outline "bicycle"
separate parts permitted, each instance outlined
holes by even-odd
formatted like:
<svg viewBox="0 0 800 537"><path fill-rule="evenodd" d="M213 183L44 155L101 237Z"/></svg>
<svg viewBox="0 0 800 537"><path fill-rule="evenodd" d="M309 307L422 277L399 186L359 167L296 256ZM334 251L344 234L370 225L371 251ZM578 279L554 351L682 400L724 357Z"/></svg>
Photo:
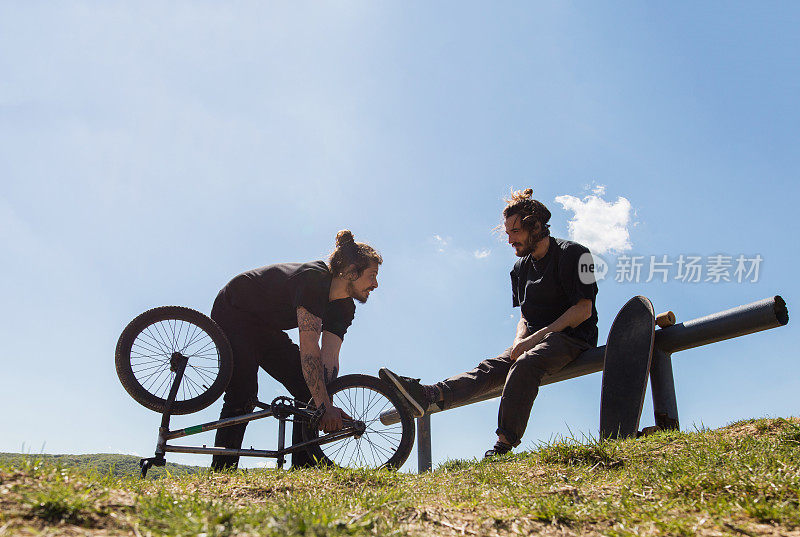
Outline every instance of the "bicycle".
<svg viewBox="0 0 800 537"><path fill-rule="evenodd" d="M392 388L376 377L358 374L340 376L327 386L332 403L352 417L339 431L321 435L317 428L321 415L311 401L306 402L283 396L276 397L269 405L258 401L250 413L174 430L169 429L171 416L197 412L209 406L222 395L231 377L233 365L232 351L224 332L211 318L195 310L179 306L162 306L144 312L131 321L123 331L116 346L115 361L117 374L125 390L141 405L162 415L154 457L140 459L141 475L145 477L149 467L166 465L165 453L218 454L272 458L277 459L277 467L282 468L287 454L306 449L321 464L346 467L399 468L407 459L413 446L415 427L410 411ZM172 445L170 440L257 420L273 416L279 421L277 450L238 449ZM289 421L302 423L303 441L286 447L286 425ZM387 425L381 421L380 415L393 410L399 414L400 421Z"/></svg>

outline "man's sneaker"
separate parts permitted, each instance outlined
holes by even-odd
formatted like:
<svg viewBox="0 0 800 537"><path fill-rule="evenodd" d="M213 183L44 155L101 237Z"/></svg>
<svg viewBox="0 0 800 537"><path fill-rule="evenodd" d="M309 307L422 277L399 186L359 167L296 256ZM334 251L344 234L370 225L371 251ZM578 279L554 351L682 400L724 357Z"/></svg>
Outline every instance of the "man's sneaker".
<svg viewBox="0 0 800 537"><path fill-rule="evenodd" d="M419 379L415 379L398 375L386 368L379 369L379 377L390 384L394 388L407 400L415 417L420 417L424 415L433 402L428 398L425 390L421 384Z"/></svg>
<svg viewBox="0 0 800 537"><path fill-rule="evenodd" d="M483 458L489 458L506 454L512 450L512 446L509 445L499 441L498 440L492 449L486 451Z"/></svg>

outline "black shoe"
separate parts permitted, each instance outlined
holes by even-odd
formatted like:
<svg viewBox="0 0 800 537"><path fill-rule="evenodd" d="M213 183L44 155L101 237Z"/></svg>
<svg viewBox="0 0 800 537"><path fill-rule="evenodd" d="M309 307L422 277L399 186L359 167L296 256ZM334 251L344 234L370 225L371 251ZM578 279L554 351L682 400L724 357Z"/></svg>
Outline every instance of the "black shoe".
<svg viewBox="0 0 800 537"><path fill-rule="evenodd" d="M430 407L432 403L427 396L425 390L421 384L419 379L415 379L398 375L386 368L379 369L379 377L390 384L394 388L407 400L415 417L419 417L423 416L426 410Z"/></svg>
<svg viewBox="0 0 800 537"><path fill-rule="evenodd" d="M512 451L512 446L498 441L493 448L485 452L484 458L489 458L497 456L504 455Z"/></svg>

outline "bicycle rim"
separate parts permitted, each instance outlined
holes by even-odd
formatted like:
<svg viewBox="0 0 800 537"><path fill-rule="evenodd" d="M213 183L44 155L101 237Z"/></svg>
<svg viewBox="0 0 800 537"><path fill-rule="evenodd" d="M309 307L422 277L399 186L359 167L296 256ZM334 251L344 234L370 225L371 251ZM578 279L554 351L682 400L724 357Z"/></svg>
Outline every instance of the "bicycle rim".
<svg viewBox="0 0 800 537"><path fill-rule="evenodd" d="M340 408L354 419L365 423L367 429L360 438L349 437L339 441L321 445L320 449L329 460L338 466L375 468L391 465L403 442L403 423L383 425L379 419L382 412L395 408L394 403L385 395L374 388L365 386L346 387L332 395L332 404Z"/></svg>
<svg viewBox="0 0 800 537"><path fill-rule="evenodd" d="M131 370L136 381L142 388L157 398L166 400L175 375L171 368L171 357L176 351L189 359L175 401L186 401L200 397L212 386L220 374L221 363L220 350L210 335L200 326L185 320L168 318L150 323L141 330L133 341L130 353Z"/></svg>

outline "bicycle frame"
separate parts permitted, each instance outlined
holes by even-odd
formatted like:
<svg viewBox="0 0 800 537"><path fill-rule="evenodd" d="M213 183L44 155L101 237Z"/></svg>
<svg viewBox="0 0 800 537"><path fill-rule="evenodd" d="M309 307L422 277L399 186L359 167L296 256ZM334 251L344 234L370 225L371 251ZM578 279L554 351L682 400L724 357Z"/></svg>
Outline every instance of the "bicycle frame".
<svg viewBox="0 0 800 537"><path fill-rule="evenodd" d="M363 422L346 420L345 427L335 432L296 444L285 446L285 438L286 422L298 418L303 421L315 421L317 417L314 412L306 408L298 408L293 405L294 400L284 397L278 397L270 405L258 401L255 405L263 410L174 430L169 429L172 408L188 361L187 358L176 352L171 357L171 368L176 374L162 416L154 457L140 459L142 477L145 477L148 469L153 466L162 466L166 464L165 454L169 452L177 453L248 456L277 459L277 467L282 469L286 455L313 445L321 445L352 436L357 437L364 433L366 426ZM169 445L167 441L209 431L245 423L273 416L279 420L278 441L277 450L235 449L218 447Z"/></svg>

